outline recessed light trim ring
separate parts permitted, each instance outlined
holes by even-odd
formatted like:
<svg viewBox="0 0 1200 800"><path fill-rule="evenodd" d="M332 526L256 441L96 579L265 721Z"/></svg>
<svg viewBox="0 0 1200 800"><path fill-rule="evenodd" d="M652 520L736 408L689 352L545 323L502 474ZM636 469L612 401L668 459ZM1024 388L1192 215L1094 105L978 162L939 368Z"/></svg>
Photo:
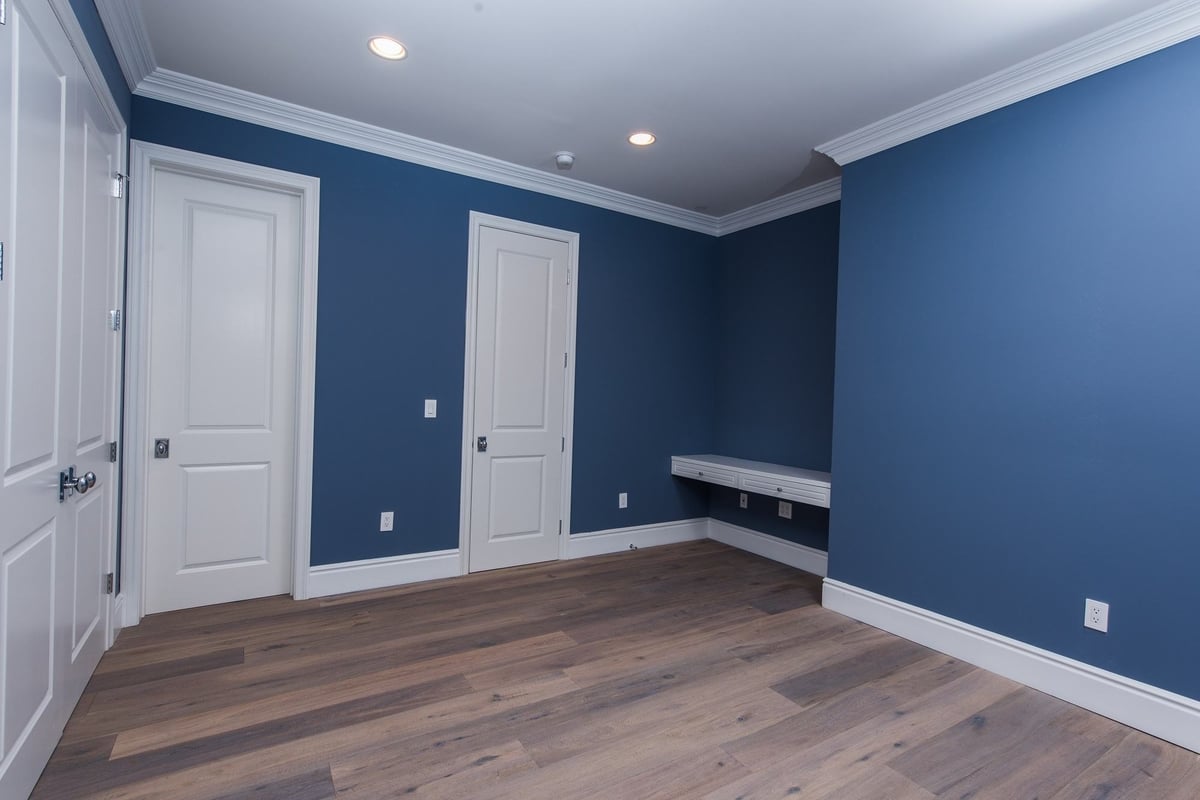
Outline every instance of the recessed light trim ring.
<svg viewBox="0 0 1200 800"><path fill-rule="evenodd" d="M407 57L408 52L406 46L394 38L389 36L380 35L371 37L368 41L368 47L371 52L380 57L389 60L401 60Z"/></svg>

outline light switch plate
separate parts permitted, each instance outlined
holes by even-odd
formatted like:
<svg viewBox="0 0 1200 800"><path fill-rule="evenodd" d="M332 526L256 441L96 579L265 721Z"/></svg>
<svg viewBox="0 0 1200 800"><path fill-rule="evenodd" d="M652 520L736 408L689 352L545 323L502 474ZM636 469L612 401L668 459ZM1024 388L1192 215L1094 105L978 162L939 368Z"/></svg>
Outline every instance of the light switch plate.
<svg viewBox="0 0 1200 800"><path fill-rule="evenodd" d="M618 498L618 506L620 509L624 509L628 507L628 493L624 492L620 492Z"/></svg>
<svg viewBox="0 0 1200 800"><path fill-rule="evenodd" d="M425 399L424 404L424 418L437 418L437 399Z"/></svg>
<svg viewBox="0 0 1200 800"><path fill-rule="evenodd" d="M792 503L785 501L779 501L779 509L778 511L779 517L787 519L792 519Z"/></svg>
<svg viewBox="0 0 1200 800"><path fill-rule="evenodd" d="M742 509L748 509L748 497L747 493L743 492L739 494L739 507Z"/></svg>

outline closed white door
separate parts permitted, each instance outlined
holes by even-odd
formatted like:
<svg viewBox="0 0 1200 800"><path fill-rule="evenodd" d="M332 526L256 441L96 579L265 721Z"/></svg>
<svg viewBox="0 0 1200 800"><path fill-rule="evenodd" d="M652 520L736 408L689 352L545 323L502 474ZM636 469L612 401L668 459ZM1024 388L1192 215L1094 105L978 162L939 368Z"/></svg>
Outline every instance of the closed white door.
<svg viewBox="0 0 1200 800"><path fill-rule="evenodd" d="M0 796L18 798L29 794L107 643L110 604L104 580L111 563L115 486L108 445L115 437L115 390L119 336L107 327L108 310L115 308L120 201L110 195L121 152L119 133L104 114L54 14L42 0L9 3L7 24L0 28L0 237L4 249L0 280L0 746ZM61 474L92 475L94 480L60 492Z"/></svg>
<svg viewBox="0 0 1200 800"><path fill-rule="evenodd" d="M149 613L285 593L291 591L294 445L296 431L297 330L301 260L301 200L296 194L242 183L232 177L192 174L159 167L153 176L150 221L149 397L147 418L152 450L147 469L145 608Z"/></svg>
<svg viewBox="0 0 1200 800"><path fill-rule="evenodd" d="M473 458L471 470L469 570L477 571L557 559L563 524L563 468L566 431L565 414L571 248L569 241L482 225L477 235Z"/></svg>

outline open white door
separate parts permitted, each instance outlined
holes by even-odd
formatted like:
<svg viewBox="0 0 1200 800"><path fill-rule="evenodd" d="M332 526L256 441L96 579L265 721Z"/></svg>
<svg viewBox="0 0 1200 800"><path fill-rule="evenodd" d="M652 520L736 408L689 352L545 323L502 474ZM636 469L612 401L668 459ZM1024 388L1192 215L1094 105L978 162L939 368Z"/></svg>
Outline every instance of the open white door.
<svg viewBox="0 0 1200 800"><path fill-rule="evenodd" d="M0 34L0 240L4 245L0 282L0 796L18 798L30 793L72 710L106 646L111 605L105 579L111 563L116 487L109 449L114 439L119 334L109 327L109 311L116 308L121 200L113 196L114 178L120 166L122 136L93 91L54 12L44 0L8 3L7 21Z"/></svg>
<svg viewBox="0 0 1200 800"><path fill-rule="evenodd" d="M564 501L570 483L567 465L569 357L573 311L573 277L578 242L577 235L473 214L472 221L473 341L469 342L474 369L468 373L468 412L469 506L469 571L477 571L557 559L560 553L566 515Z"/></svg>

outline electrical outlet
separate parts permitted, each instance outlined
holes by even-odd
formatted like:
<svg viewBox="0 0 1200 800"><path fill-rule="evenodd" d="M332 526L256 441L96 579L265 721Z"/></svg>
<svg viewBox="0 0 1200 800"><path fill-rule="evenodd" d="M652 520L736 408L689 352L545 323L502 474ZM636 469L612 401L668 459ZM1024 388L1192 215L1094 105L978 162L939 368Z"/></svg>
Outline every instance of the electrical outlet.
<svg viewBox="0 0 1200 800"><path fill-rule="evenodd" d="M380 513L380 532L388 532L394 529L394 511L385 511Z"/></svg>
<svg viewBox="0 0 1200 800"><path fill-rule="evenodd" d="M747 493L743 492L739 494L739 507L742 509L748 509L748 497Z"/></svg>
<svg viewBox="0 0 1200 800"><path fill-rule="evenodd" d="M785 501L779 501L779 508L778 513L779 517L787 519L792 519L792 503Z"/></svg>
<svg viewBox="0 0 1200 800"><path fill-rule="evenodd" d="M628 493L624 492L620 492L618 496L618 506L620 509L624 509L628 507Z"/></svg>
<svg viewBox="0 0 1200 800"><path fill-rule="evenodd" d="M1085 599L1085 608L1084 627L1107 633L1108 627L1109 604L1100 601L1089 599Z"/></svg>

